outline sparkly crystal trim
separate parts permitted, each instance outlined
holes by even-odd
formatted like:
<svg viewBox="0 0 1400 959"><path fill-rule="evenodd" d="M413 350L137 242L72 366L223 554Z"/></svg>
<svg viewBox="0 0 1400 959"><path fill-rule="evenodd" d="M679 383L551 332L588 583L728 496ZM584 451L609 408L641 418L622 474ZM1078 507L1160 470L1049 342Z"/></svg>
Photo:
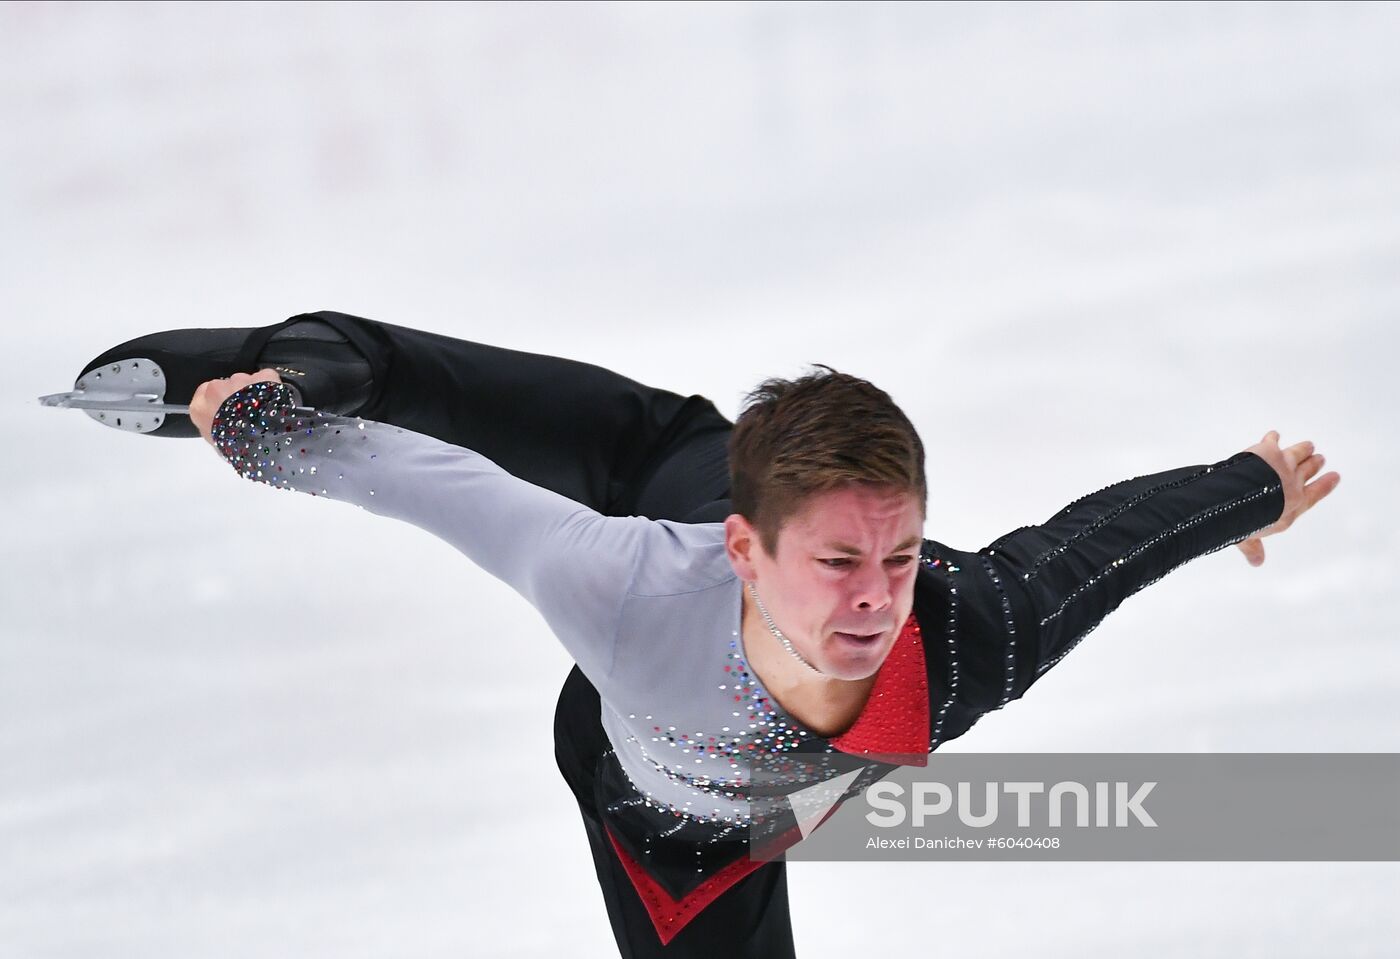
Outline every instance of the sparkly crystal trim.
<svg viewBox="0 0 1400 959"><path fill-rule="evenodd" d="M1190 484L1218 469L1231 466L1248 453L1242 452L1218 464L1208 465L1187 476L1161 483L1135 494L1117 505L1107 513L1087 524L1057 545L1039 554L1031 563L1022 579L1030 579L1036 576L1043 565L1070 548L1073 544L1095 532L1126 511L1166 490L1179 488ZM1116 487L1143 477L1139 476L1109 484L1093 492L1080 497L1060 510L1052 520L1064 516L1081 504ZM1000 545L1007 537L1002 537L995 545Z"/></svg>
<svg viewBox="0 0 1400 959"><path fill-rule="evenodd" d="M1062 614L1068 606L1087 590L1120 567L1168 538L1234 508L1248 503L1279 490L1282 486L1276 483L1222 504L1214 505L1180 521L1173 526L1136 545L1080 584L1067 594L1056 609L1041 619L1040 623L1042 627ZM1030 579L1031 573L1024 573L1023 578ZM1212 552L1221 547L1215 547L1205 553Z"/></svg>
<svg viewBox="0 0 1400 959"><path fill-rule="evenodd" d="M1005 705L1012 697L1015 681L1015 626L1009 600L1004 591L1001 582L994 569L991 560L985 555L977 556L994 585L999 598L1007 637L1007 645L1004 661L1004 688L1001 704Z"/></svg>
<svg viewBox="0 0 1400 959"><path fill-rule="evenodd" d="M930 540L924 540L920 557L922 565L933 571L942 573L948 582L948 613L944 626L944 635L949 657L948 696L935 715L929 749L933 751L941 741L942 727L948 711L955 701L959 680L958 651L958 598L956 580L953 574L959 571L958 567L942 559L933 549Z"/></svg>
<svg viewBox="0 0 1400 959"><path fill-rule="evenodd" d="M1184 558L1157 576L1139 585L1126 594L1124 599L1146 587L1155 583L1174 570L1188 562L1246 540L1274 524L1270 523L1228 540L1192 556ZM1089 625L1054 657L1037 667L1038 676L1056 664L1101 623L1107 614ZM1264 493L1275 491L1282 487L1277 484L1266 489Z"/></svg>

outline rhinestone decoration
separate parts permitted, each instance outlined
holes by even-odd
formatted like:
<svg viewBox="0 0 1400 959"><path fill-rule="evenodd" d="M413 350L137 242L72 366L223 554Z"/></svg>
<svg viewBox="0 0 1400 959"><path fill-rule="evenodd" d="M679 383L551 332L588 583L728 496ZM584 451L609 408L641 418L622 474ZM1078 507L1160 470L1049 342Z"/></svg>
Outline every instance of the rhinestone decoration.
<svg viewBox="0 0 1400 959"><path fill-rule="evenodd" d="M1182 559L1158 575L1136 586L1125 595L1124 600L1142 589L1157 582L1174 570L1196 558L1215 552L1250 538L1273 524L1273 520L1270 523L1228 540L1194 555ZM1106 615L1099 617L1077 635L1053 658L1042 663L1037 668L1037 675L1042 674L1057 663L1076 646L1103 621ZM1263 495L1281 488L1276 485L1257 495Z"/></svg>
<svg viewBox="0 0 1400 959"><path fill-rule="evenodd" d="M947 584L948 612L944 627L944 638L949 658L948 695L934 716L932 735L929 748L933 751L941 741L942 727L948 711L956 700L959 678L958 653L958 595L956 574L961 570L938 555L931 541L924 540L919 559L924 567L944 576Z"/></svg>
<svg viewBox="0 0 1400 959"><path fill-rule="evenodd" d="M319 455L322 443L336 444L335 437L351 429L352 422L342 417L316 410L298 413L295 394L285 383L259 380L244 386L225 399L214 416L211 426L211 437L217 450L243 477L278 488L305 492L311 495L329 495L329 487L317 483L300 485L296 479L303 476L323 479L314 460L306 459ZM392 428L384 424L369 422L357 417L352 423L362 441L368 441L371 426L384 430ZM323 454L334 455L336 445L326 445ZM336 480L344 480L344 469L336 471ZM373 488L366 490L369 496L376 496ZM378 455L370 452L368 459L373 461ZM393 428L396 433L404 433L401 428Z"/></svg>
<svg viewBox="0 0 1400 959"><path fill-rule="evenodd" d="M743 657L737 628L732 633L715 687L728 707L729 721L713 732L681 729L656 722L647 714L650 748L635 736L629 737L630 749L618 754L622 769L639 795L610 805L614 810L639 803L682 817L745 827L752 823L751 811L726 812L726 808L710 805L717 796L742 806L751 794L746 764L759 756L767 757L793 752L800 744L820 738L787 715L761 686ZM650 771L689 788L690 800L671 801L641 787L629 767L630 751L640 756ZM680 766L681 762L701 764L707 760L722 760L735 777L686 773ZM669 759L654 752L662 746L675 751ZM707 840L716 843L730 832L726 829ZM635 722L639 716L632 712L627 718ZM828 743L823 751L835 752Z"/></svg>
<svg viewBox="0 0 1400 959"><path fill-rule="evenodd" d="M1218 464L1207 465L1188 475L1171 481L1163 482L1137 493L1117 504L1108 512L1090 522L1055 546L1039 554L1032 562L1023 575L1023 579L1032 579L1046 563L1068 550L1078 541L1092 534L1126 511L1167 490L1183 487L1191 484L1222 467L1228 467L1250 454L1242 451ZM1078 498L1055 515L1052 520L1066 517L1073 511L1089 500L1126 483L1131 483L1144 477L1138 476L1127 480L1120 480ZM1022 527L991 545L998 546L1015 533L1032 527ZM1259 491L1254 495L1266 495L1280 487L1276 484L1271 488Z"/></svg>
<svg viewBox="0 0 1400 959"><path fill-rule="evenodd" d="M979 555L978 558L992 582L999 597L1007 639L1006 651L1004 655L1004 685L1001 703L1003 706L1011 700L1015 685L1015 626L1009 601L988 555Z"/></svg>
<svg viewBox="0 0 1400 959"><path fill-rule="evenodd" d="M1056 609L1041 619L1042 627L1061 615L1071 603L1101 580L1113 573L1123 565L1166 539L1236 507L1281 489L1279 483L1236 498L1228 502L1206 508L1141 542L1126 551L1078 585L1065 596ZM1255 535L1257 530L1248 535L1192 556L1187 560L1219 549ZM1131 591L1135 592L1149 584L1145 583ZM1023 578L1030 578L1031 573L1024 573ZM1156 582L1159 576L1149 582ZM1172 569L1182 564L1178 562Z"/></svg>

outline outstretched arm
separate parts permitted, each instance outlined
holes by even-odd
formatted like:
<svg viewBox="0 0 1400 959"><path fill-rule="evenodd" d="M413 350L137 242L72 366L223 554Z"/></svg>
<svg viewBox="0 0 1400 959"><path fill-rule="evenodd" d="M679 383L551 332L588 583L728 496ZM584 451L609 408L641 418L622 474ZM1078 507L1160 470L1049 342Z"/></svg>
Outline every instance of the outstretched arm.
<svg viewBox="0 0 1400 959"><path fill-rule="evenodd" d="M436 535L521 594L537 608L583 670L598 683L609 671L621 607L640 557L646 550L664 550L669 536L662 523L641 517L608 517L559 494L519 479L478 453L417 432L369 420L295 409L292 391L270 370L255 377L245 374L202 385L191 403L191 418L220 453L243 477L274 486L352 503L371 512L405 521Z"/></svg>
<svg viewBox="0 0 1400 959"><path fill-rule="evenodd" d="M1259 444L1216 463L1176 468L1115 483L1075 500L1042 524L1014 530L973 554L956 554L965 627L977 637L963 648L960 698L978 713L1019 697L1129 596L1190 560L1232 545L1240 545L1252 559L1260 537L1281 531L1335 487L1340 477L1333 472L1308 485L1323 461L1306 442L1280 451L1273 431Z"/></svg>

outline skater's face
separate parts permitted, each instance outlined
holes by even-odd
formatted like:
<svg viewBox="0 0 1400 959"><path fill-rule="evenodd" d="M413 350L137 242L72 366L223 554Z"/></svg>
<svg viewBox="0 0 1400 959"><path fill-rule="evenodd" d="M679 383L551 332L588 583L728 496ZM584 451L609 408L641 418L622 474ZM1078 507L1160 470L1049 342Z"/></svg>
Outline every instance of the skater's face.
<svg viewBox="0 0 1400 959"><path fill-rule="evenodd" d="M913 493L854 485L811 497L779 530L776 556L767 555L745 518L736 514L729 519L731 561L742 579L753 581L774 622L807 661L834 679L858 680L873 676L887 656L910 613L924 521L923 506Z"/></svg>

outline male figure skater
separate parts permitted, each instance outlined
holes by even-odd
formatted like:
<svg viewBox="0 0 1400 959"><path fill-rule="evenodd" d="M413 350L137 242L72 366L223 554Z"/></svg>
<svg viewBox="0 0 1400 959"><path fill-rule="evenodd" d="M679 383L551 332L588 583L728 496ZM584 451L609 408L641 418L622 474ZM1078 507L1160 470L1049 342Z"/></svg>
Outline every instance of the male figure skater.
<svg viewBox="0 0 1400 959"><path fill-rule="evenodd" d="M333 312L319 312L253 331L172 331L124 344L93 361L83 375L158 355L168 381L191 389L188 423L167 428L202 435L247 479L353 503L433 532L518 591L538 609L575 660L556 710L556 760L580 807L612 926L623 956L793 956L783 862L749 858L751 770L758 757L849 752L884 765L923 764L931 751L1024 692L1128 596L1191 559L1236 543L1253 563L1262 562L1261 537L1284 530L1339 482L1335 471L1310 483L1324 461L1308 441L1280 450L1277 432L1218 462L1135 477L1083 496L1039 526L1017 528L977 552L961 552L922 536L926 501L923 445L909 420L877 386L832 370L761 384L733 426L706 400L650 388L589 364L495 348Z"/></svg>

